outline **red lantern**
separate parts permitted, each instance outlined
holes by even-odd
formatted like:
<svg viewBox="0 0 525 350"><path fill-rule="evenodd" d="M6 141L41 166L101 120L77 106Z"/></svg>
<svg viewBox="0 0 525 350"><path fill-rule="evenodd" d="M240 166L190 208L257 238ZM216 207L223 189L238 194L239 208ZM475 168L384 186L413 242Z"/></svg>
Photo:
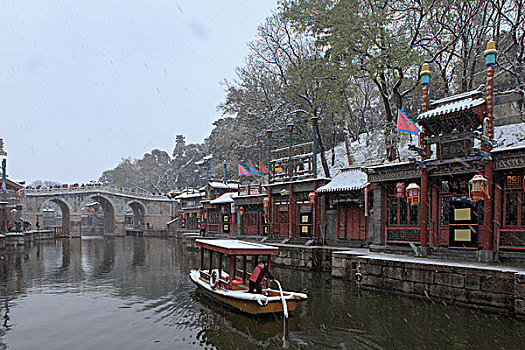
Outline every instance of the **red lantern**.
<svg viewBox="0 0 525 350"><path fill-rule="evenodd" d="M242 217L244 211L244 207L242 205L239 209L239 212Z"/></svg>
<svg viewBox="0 0 525 350"><path fill-rule="evenodd" d="M406 191L407 199L410 205L413 206L419 205L420 201L420 186L419 186L415 183L411 183L407 186Z"/></svg>
<svg viewBox="0 0 525 350"><path fill-rule="evenodd" d="M487 194L488 187L487 185L488 181L483 175L479 174L476 174L469 182L469 196L472 202L473 201L483 200L486 193L488 198L488 192Z"/></svg>
<svg viewBox="0 0 525 350"><path fill-rule="evenodd" d="M396 198L404 198L405 192L405 184L403 183L397 183L396 186Z"/></svg>
<svg viewBox="0 0 525 350"><path fill-rule="evenodd" d="M316 198L316 193L314 192L310 192L308 196L308 200L310 204L315 204Z"/></svg>
<svg viewBox="0 0 525 350"><path fill-rule="evenodd" d="M199 211L197 214L197 218L200 218L201 217L201 213Z"/></svg>
<svg viewBox="0 0 525 350"><path fill-rule="evenodd" d="M270 204L270 199L269 197L265 197L263 200L263 205L264 209L268 209Z"/></svg>

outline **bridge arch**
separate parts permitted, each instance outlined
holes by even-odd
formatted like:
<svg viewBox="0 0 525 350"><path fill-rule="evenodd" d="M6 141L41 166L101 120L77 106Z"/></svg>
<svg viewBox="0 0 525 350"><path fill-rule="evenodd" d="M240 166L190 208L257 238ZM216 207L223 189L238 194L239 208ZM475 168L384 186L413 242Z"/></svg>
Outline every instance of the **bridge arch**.
<svg viewBox="0 0 525 350"><path fill-rule="evenodd" d="M128 202L127 202L124 209L128 207L132 209L133 215L133 228L136 229L140 229L144 228L145 222L145 217L147 214L147 210L145 205L139 201L137 200L133 200Z"/></svg>
<svg viewBox="0 0 525 350"><path fill-rule="evenodd" d="M70 224L71 218L71 214L73 211L70 204L67 201L57 197L53 197L55 198L50 198L43 201L39 208L39 214L43 214L44 210L49 202L53 202L53 203L57 204L61 211L62 219L62 227L63 233L68 234L70 233L71 226ZM43 221L42 224L43 226Z"/></svg>
<svg viewBox="0 0 525 350"><path fill-rule="evenodd" d="M90 203L93 202L98 202L102 208L104 215L104 221L103 219L104 227L104 234L112 234L116 233L115 206L111 200L99 194L95 194L88 197L83 200L79 207L79 211Z"/></svg>

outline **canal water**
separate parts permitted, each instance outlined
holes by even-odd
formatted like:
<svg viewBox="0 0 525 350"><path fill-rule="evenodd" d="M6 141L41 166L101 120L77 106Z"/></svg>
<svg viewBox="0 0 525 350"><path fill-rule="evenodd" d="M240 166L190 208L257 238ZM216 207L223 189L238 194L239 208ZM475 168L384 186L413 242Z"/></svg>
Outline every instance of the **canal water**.
<svg viewBox="0 0 525 350"><path fill-rule="evenodd" d="M0 283L0 348L8 349L282 349L282 319L278 317L255 318L235 313L213 302L197 290L188 277L189 270L199 265L197 253L186 251L177 240L153 239L128 237L77 239L37 243L29 246L7 249L0 253L1 278ZM331 278L329 274L275 267L272 272L286 288L307 293L309 298L289 319L290 349L525 349L525 322L515 317L440 303L434 303L381 292L362 291L349 282Z"/></svg>

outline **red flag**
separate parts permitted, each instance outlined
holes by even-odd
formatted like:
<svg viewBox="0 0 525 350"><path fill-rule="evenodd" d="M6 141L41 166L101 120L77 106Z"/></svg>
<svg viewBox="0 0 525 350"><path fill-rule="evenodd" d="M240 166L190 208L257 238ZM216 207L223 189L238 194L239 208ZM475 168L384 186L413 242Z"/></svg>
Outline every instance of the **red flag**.
<svg viewBox="0 0 525 350"><path fill-rule="evenodd" d="M413 121L408 118L404 112L400 109L398 112L397 126L397 130L399 131L403 131L408 133L412 133L418 135L421 131Z"/></svg>
<svg viewBox="0 0 525 350"><path fill-rule="evenodd" d="M260 160L259 165L259 172L262 174L268 174L268 170L266 166L265 168L265 166Z"/></svg>
<svg viewBox="0 0 525 350"><path fill-rule="evenodd" d="M238 164L238 168L239 176L253 176L253 174L251 173L242 166L243 165Z"/></svg>

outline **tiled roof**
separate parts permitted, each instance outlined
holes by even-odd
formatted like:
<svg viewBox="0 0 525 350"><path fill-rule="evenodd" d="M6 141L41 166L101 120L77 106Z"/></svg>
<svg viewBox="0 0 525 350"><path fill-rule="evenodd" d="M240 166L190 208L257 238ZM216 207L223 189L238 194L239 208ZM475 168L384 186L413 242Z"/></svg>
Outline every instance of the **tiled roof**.
<svg viewBox="0 0 525 350"><path fill-rule="evenodd" d="M326 185L319 188L317 192L321 193L334 192L348 191L355 190L359 190L367 186L368 181L367 174L359 169L349 169L342 172L334 177L331 182Z"/></svg>

